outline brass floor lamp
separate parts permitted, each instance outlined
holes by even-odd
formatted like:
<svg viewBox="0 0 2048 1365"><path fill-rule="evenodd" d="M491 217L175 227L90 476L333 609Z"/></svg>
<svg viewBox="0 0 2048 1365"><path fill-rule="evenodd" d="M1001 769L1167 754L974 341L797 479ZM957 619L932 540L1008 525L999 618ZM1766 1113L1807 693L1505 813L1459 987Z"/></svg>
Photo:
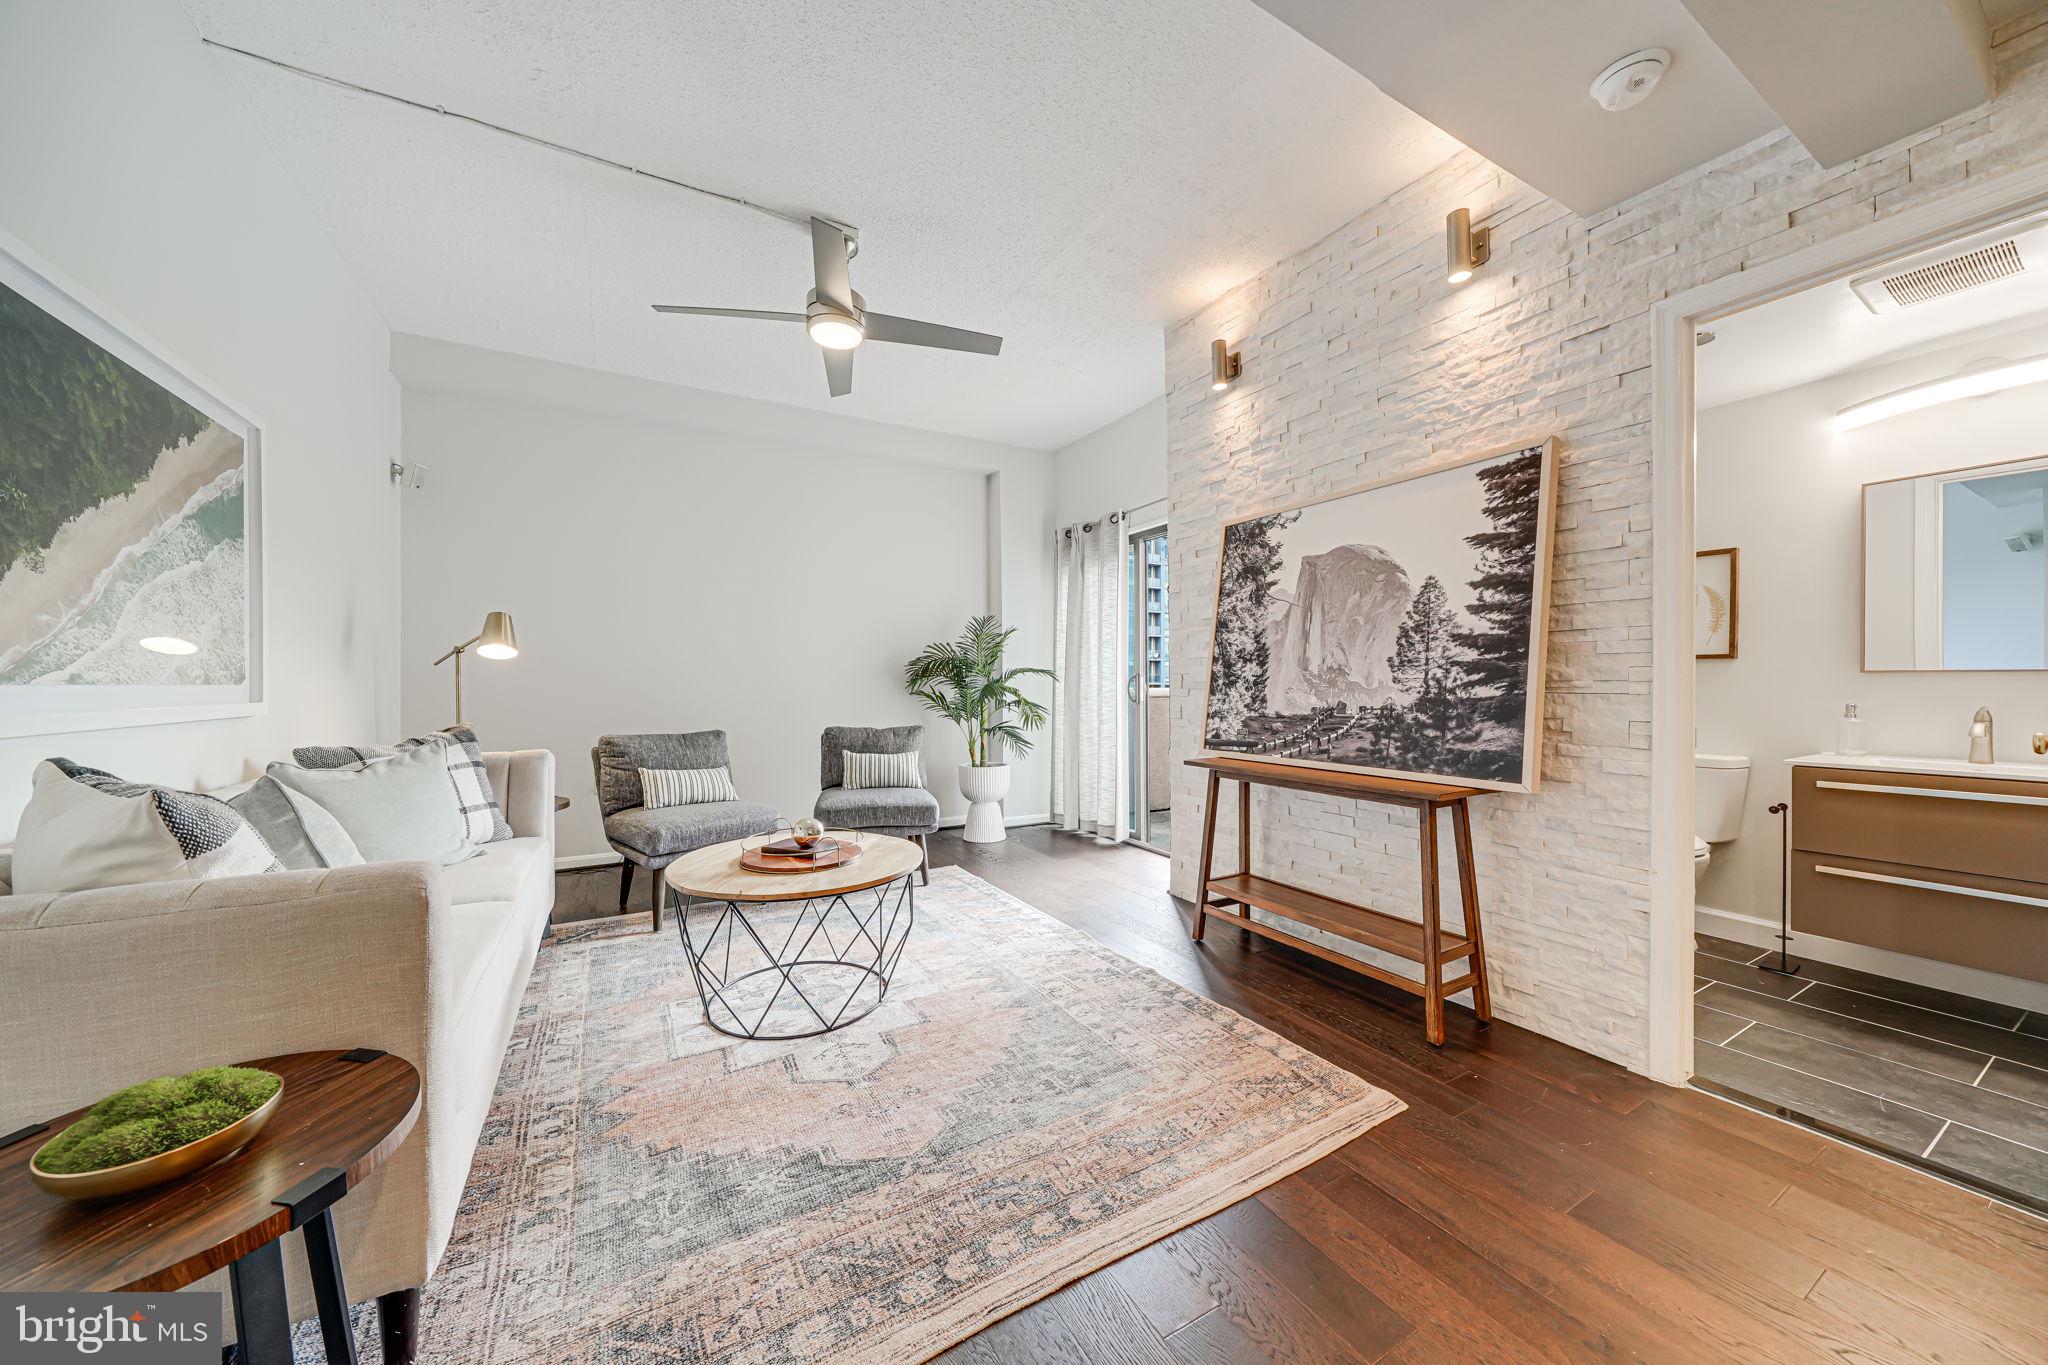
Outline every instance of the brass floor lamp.
<svg viewBox="0 0 2048 1365"><path fill-rule="evenodd" d="M508 613L493 610L487 614L480 632L468 640L456 644L433 663L435 667L451 658L455 661L455 724L462 724L462 655L473 645L478 654L486 659L501 660L516 657L519 653L512 621Z"/></svg>

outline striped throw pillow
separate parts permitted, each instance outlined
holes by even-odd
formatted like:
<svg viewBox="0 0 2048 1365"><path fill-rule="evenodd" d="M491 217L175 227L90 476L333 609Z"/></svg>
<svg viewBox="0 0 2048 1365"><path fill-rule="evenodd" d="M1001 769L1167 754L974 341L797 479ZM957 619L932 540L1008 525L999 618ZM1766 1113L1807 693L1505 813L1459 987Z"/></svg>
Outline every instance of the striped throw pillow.
<svg viewBox="0 0 2048 1365"><path fill-rule="evenodd" d="M645 808L659 808L716 802L737 802L739 798L726 767L674 770L638 769Z"/></svg>
<svg viewBox="0 0 2048 1365"><path fill-rule="evenodd" d="M843 788L851 789L919 787L923 785L920 754L915 751L895 754L869 754L843 750Z"/></svg>

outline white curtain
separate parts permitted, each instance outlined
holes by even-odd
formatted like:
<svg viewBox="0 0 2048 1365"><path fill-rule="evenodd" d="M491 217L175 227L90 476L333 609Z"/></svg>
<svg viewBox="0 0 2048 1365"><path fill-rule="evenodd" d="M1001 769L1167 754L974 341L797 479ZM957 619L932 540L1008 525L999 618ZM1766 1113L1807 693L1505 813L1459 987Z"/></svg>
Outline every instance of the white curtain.
<svg viewBox="0 0 2048 1365"><path fill-rule="evenodd" d="M1066 528L1058 533L1054 671L1058 676L1052 715L1052 817L1056 828L1122 841L1128 831L1123 798L1123 734L1125 726L1127 670L1124 643L1128 627L1122 518L1121 512Z"/></svg>

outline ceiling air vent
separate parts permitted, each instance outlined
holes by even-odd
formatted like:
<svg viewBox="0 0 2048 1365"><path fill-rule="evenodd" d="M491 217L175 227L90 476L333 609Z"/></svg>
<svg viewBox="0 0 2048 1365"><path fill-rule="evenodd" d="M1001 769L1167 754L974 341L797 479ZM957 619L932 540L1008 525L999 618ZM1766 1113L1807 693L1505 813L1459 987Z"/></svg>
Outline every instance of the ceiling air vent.
<svg viewBox="0 0 2048 1365"><path fill-rule="evenodd" d="M1853 291L1873 313L1886 313L1917 306L2048 267L2048 219L2037 217L1911 257L1850 281Z"/></svg>

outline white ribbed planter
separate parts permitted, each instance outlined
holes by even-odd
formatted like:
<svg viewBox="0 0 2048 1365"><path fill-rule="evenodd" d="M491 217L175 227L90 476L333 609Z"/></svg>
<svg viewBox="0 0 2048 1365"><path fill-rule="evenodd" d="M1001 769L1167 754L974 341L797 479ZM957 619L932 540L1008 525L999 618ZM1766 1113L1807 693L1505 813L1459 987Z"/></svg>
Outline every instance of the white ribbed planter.
<svg viewBox="0 0 2048 1365"><path fill-rule="evenodd" d="M963 764L958 767L960 789L970 804L962 836L966 842L991 843L1005 841L1006 835L1001 804L1010 787L1010 769L1007 764L983 766Z"/></svg>

